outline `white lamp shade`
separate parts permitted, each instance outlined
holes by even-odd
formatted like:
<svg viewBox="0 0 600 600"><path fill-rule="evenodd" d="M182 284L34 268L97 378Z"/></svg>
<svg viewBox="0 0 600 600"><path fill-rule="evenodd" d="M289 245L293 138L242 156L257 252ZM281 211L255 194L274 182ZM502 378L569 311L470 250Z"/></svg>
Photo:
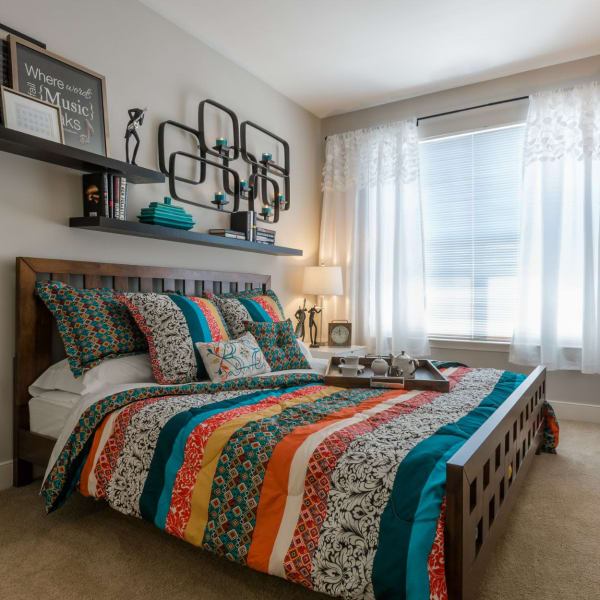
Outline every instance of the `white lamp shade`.
<svg viewBox="0 0 600 600"><path fill-rule="evenodd" d="M304 274L303 293L319 296L342 295L343 291L342 274L340 266L313 266L304 268Z"/></svg>

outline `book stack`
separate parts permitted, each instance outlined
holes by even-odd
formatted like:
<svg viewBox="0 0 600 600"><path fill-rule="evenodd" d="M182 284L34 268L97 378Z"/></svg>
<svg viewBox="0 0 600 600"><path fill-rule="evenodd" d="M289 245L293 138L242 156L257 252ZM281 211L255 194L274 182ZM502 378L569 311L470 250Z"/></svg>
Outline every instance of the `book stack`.
<svg viewBox="0 0 600 600"><path fill-rule="evenodd" d="M230 228L232 231L244 234L247 241L255 241L256 229L256 213L253 211L239 211L231 214L231 221Z"/></svg>
<svg viewBox="0 0 600 600"><path fill-rule="evenodd" d="M209 234L217 236L229 238L233 239L237 239L246 240L246 234L241 232L228 229L209 229Z"/></svg>
<svg viewBox="0 0 600 600"><path fill-rule="evenodd" d="M151 202L149 207L141 209L141 213L137 218L142 223L166 226L184 230L189 230L193 228L195 224L191 215L185 211L182 207L171 205L171 197L165 197L163 203L155 202Z"/></svg>
<svg viewBox="0 0 600 600"><path fill-rule="evenodd" d="M275 240L276 230L269 229L262 227L256 227L256 242L264 244L275 245Z"/></svg>
<svg viewBox="0 0 600 600"><path fill-rule="evenodd" d="M83 191L84 217L97 217L99 216L121 220L127 220L128 190L127 181L125 177L109 173L92 173L83 176Z"/></svg>

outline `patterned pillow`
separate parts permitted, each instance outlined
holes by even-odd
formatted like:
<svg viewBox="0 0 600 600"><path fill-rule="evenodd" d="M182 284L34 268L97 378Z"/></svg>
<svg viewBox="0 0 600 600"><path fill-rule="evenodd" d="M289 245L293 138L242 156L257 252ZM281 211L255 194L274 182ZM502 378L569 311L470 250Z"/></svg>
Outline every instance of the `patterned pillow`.
<svg viewBox="0 0 600 600"><path fill-rule="evenodd" d="M129 314L116 297L116 293L109 289L79 289L57 281L37 281L36 292L55 317L71 370L75 376L79 376L108 358L147 352L147 345L144 337Z"/></svg>
<svg viewBox="0 0 600 600"><path fill-rule="evenodd" d="M231 337L236 338L243 334L245 330L244 324L248 321L261 322L276 322L285 320L284 311L276 294L270 290L264 291L256 289L239 292L217 295L205 291L203 295L217 304L227 324Z"/></svg>
<svg viewBox="0 0 600 600"><path fill-rule="evenodd" d="M272 371L278 371L292 369L311 369L310 365L304 356L296 340L291 319L274 323L246 322L246 329L254 335Z"/></svg>
<svg viewBox="0 0 600 600"><path fill-rule="evenodd" d="M271 369L255 339L251 333L247 332L235 340L203 343L199 341L196 345L208 374L213 382L223 382L234 377L251 376L270 372Z"/></svg>
<svg viewBox="0 0 600 600"><path fill-rule="evenodd" d="M118 297L128 309L146 338L148 345L154 377L161 384L174 384L206 379L207 373L202 360L195 346L195 342L224 341L229 339L227 328L217 306L207 298L187 297L175 294L141 293L123 293Z"/></svg>

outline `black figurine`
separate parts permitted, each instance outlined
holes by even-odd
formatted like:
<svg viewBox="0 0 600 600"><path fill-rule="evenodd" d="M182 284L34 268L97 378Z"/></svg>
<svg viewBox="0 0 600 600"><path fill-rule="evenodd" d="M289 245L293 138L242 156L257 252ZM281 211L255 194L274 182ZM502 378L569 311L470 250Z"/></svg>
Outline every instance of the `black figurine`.
<svg viewBox="0 0 600 600"><path fill-rule="evenodd" d="M305 337L305 322L307 310L306 305L306 299L304 299L303 307L299 307L295 314L295 318L297 319L298 323L295 329L295 333L296 337L304 341Z"/></svg>
<svg viewBox="0 0 600 600"><path fill-rule="evenodd" d="M129 109L128 112L130 119L127 125L125 138L126 140L126 158L127 162L135 165L136 158L140 143L140 139L137 131L143 123L147 108L142 109L140 108L136 108L132 109ZM132 135L135 139L136 143L131 161L129 158L129 142Z"/></svg>
<svg viewBox="0 0 600 600"><path fill-rule="evenodd" d="M314 305L309 311L309 321L310 343L311 341L310 347L315 348L319 347L317 336L317 332L318 330L315 318L317 314L321 313L321 309Z"/></svg>

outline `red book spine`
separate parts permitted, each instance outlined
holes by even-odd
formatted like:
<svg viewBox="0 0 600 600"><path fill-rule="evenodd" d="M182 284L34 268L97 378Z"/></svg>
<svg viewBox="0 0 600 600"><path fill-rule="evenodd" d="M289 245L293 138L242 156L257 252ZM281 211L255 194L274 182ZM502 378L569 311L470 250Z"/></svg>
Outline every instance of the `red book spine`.
<svg viewBox="0 0 600 600"><path fill-rule="evenodd" d="M108 175L109 191L109 213L107 216L110 218L114 218L114 184L113 179L114 179L113 175Z"/></svg>

